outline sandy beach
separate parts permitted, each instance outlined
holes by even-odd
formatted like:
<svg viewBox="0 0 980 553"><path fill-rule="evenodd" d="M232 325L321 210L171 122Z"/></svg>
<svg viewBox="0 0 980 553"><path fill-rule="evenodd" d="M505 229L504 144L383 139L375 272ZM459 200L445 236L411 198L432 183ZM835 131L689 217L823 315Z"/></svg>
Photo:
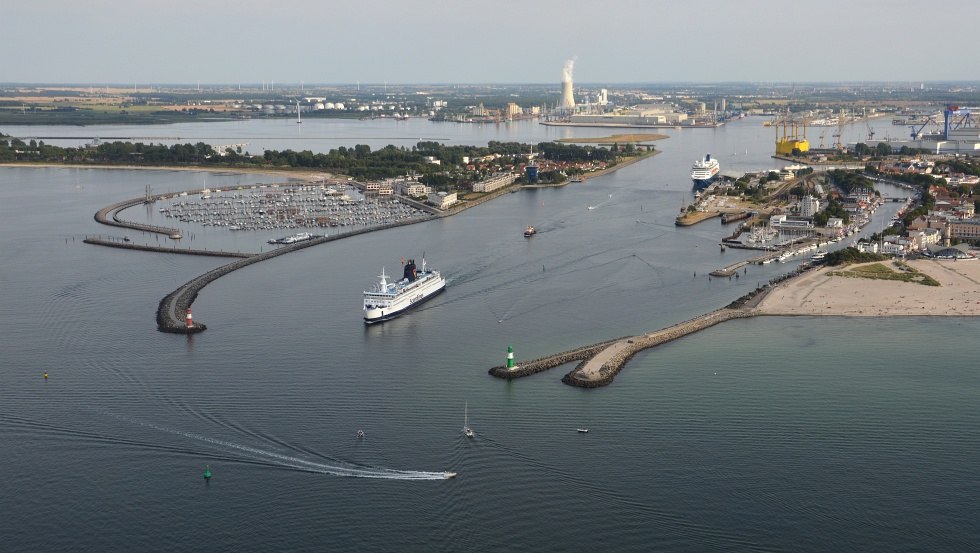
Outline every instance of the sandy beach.
<svg viewBox="0 0 980 553"><path fill-rule="evenodd" d="M830 275L831 272L852 269L859 266L821 268L780 284L770 291L757 307L761 315L820 315L870 317L893 316L980 316L980 260L915 260L907 262L910 267L939 281L940 287L907 282ZM881 262L886 266L894 268L891 262Z"/></svg>

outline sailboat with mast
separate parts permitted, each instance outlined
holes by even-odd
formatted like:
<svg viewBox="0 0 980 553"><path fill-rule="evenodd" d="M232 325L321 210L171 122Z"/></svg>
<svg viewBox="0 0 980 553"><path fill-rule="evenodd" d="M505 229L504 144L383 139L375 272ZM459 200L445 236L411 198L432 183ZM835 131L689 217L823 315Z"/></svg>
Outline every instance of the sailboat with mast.
<svg viewBox="0 0 980 553"><path fill-rule="evenodd" d="M468 403L464 403L464 424L463 431L464 435L468 438L473 438L474 434L473 430L468 426Z"/></svg>

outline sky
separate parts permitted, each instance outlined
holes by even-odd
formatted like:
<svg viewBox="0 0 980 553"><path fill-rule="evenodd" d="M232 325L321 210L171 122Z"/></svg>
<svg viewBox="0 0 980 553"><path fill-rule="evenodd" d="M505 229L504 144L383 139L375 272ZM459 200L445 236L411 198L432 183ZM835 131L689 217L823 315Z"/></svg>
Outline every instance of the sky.
<svg viewBox="0 0 980 553"><path fill-rule="evenodd" d="M829 0L792 2L769 0L493 0L485 3L468 0L244 0L32 0L9 3L0 13L0 34L6 44L0 62L0 82L115 84L320 83L547 83L560 81L564 61L575 59L574 78L578 83L775 82L888 81L913 83L948 80L980 80L980 46L974 29L980 15L978 0Z"/></svg>

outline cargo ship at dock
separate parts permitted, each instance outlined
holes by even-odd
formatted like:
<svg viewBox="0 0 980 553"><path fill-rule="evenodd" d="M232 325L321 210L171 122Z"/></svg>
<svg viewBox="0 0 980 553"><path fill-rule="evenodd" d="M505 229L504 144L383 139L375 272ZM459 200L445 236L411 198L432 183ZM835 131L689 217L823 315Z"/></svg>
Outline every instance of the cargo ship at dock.
<svg viewBox="0 0 980 553"><path fill-rule="evenodd" d="M445 288L446 282L438 271L427 269L424 257L420 271L413 260L409 260L403 266L403 277L399 280L390 283L383 268L378 281L372 289L364 292L363 300L364 318L365 325L389 320L435 296Z"/></svg>

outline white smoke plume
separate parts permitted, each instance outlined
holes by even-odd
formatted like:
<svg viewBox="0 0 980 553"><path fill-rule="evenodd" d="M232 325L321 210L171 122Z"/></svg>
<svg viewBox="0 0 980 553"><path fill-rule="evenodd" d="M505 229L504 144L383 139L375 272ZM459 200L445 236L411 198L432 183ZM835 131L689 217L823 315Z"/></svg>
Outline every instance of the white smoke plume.
<svg viewBox="0 0 980 553"><path fill-rule="evenodd" d="M574 58L569 59L564 62L563 71L562 82L571 82L573 79L573 71L575 62L577 58L573 57Z"/></svg>

